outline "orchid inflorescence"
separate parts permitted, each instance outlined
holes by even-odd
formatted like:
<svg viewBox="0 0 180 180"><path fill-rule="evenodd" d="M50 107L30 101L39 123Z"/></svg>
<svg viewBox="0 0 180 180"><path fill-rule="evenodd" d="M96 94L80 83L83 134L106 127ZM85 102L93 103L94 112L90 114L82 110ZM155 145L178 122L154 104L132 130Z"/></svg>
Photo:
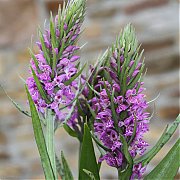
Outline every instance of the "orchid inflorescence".
<svg viewBox="0 0 180 180"><path fill-rule="evenodd" d="M122 148L123 147L122 138L125 140L128 146L130 156L134 158L138 155L142 155L145 151L148 143L143 140L143 136L149 129L149 113L145 111L148 106L145 98L146 96L141 92L144 90L141 78L145 62L141 61L142 52L139 52L139 47L136 39L134 30L132 26L128 25L117 39L117 43L109 50L102 64L90 81L89 86L95 90L92 93L92 98L88 96L86 97L91 106L92 110L96 112L96 116L94 120L94 132L103 144L109 150L100 159L99 161L106 160L107 164L121 170L126 163ZM140 168L137 173L137 168L133 170L133 177L136 173L140 178L145 167L142 167L143 171Z"/></svg>
<svg viewBox="0 0 180 180"><path fill-rule="evenodd" d="M148 164L170 138L178 126L179 122L179 118L175 121L171 127L167 127L160 139L155 146L144 155L148 144L143 137L149 130L150 114L147 110L148 106L146 99L145 90L143 80L144 66L143 51L138 43L133 26L128 24L116 39L115 43L100 57L95 65L89 67L88 75L82 74L85 66L81 66L80 57L78 51L82 48L77 44L81 31L81 26L85 17L86 4L86 0L72 0L58 10L58 14L54 19L51 12L49 28L46 28L44 33L39 28L39 40L37 43L39 51L36 55L30 50L31 57L29 70L30 74L26 81L26 87L31 113L26 113L18 106L23 113L32 117L34 133L46 179L58 179L58 174L63 179L74 179L63 153L59 159L55 152L54 132L59 128L64 128L68 134L78 139L80 144L79 169L79 179L101 179L99 174L102 161L106 161L109 166L114 167L118 170L118 179L140 179L142 178ZM93 140L100 152L100 156L97 163L94 149ZM173 177L177 171L178 164L176 162L172 172L170 177ZM146 178L158 177L158 173L152 172ZM179 146L179 140L173 148ZM154 172L159 172L155 168Z"/></svg>
<svg viewBox="0 0 180 180"><path fill-rule="evenodd" d="M84 4L81 2L69 2L67 8L63 8L62 13L59 8L58 16L57 14L54 20L51 13L50 25L50 29L46 29L44 35L40 29L39 34L40 40L37 44L39 48L39 53L35 55L30 51L32 58L30 61L30 73L33 75L26 80L28 88L33 100L37 107L39 112L43 114L45 113L45 109L51 109L54 113L58 121L63 121L68 114L59 109L60 106L65 105L69 108L71 108L71 105L69 105L75 97L75 92L78 88L78 81L70 78L82 71L82 68L78 73L78 69L80 56L75 54L80 48L76 42L78 37L80 33L80 28L84 18ZM71 119L73 124L73 118L77 117L74 112Z"/></svg>

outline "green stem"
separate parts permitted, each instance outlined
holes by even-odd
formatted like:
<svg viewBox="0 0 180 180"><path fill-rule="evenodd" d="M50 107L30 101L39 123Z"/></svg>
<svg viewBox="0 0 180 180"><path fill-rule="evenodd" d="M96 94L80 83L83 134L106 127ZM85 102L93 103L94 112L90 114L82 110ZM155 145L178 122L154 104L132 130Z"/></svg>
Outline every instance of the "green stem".
<svg viewBox="0 0 180 180"><path fill-rule="evenodd" d="M47 113L46 122L47 120L46 124L47 122L46 127L46 142L47 150L50 160L52 167L55 177L56 180L57 178L57 171L56 166L55 151L54 135L54 124L55 119L52 113L52 111L48 110L47 109Z"/></svg>

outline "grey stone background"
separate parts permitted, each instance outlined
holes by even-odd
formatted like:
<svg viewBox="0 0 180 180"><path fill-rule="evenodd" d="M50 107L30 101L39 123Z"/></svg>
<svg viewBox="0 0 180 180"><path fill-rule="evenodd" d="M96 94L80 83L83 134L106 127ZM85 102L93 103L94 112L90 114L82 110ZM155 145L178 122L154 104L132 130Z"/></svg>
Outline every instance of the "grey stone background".
<svg viewBox="0 0 180 180"><path fill-rule="evenodd" d="M87 7L87 16L84 24L85 30L81 39L81 44L88 43L81 52L82 56L82 61L89 61L94 62L97 58L100 52L102 53L115 39L115 37L124 26L130 22L135 26L138 38L145 50L145 62L148 69L146 78L144 79L146 88L147 99L150 100L154 98L160 93L160 97L156 100L154 109L155 113L151 123L151 130L146 136L147 141L152 145L156 142L165 127L166 124L172 122L179 113L179 24L178 20L179 12L178 6L180 1L174 0L88 0ZM33 46L36 39L36 30L38 25L43 25L45 19L48 15L49 9L56 13L58 6L63 1L47 0L0 0L0 82L5 88L10 96L25 107L26 105L26 97L23 84L19 78L19 75L25 78L28 76L28 65L30 57L27 51L27 47L31 45L31 38ZM43 175L36 146L34 141L31 120L20 113L15 109L1 89L0 91L0 179L42 179ZM66 156L74 173L77 178L77 165L78 145L76 140L69 137L64 131L61 130L56 133L57 151L64 150ZM153 160L148 167L148 171L152 169L162 158L168 151L178 137L178 131L170 141ZM102 179L116 179L116 171L108 167L103 163ZM153 103L151 106L150 111L153 112ZM177 174L177 179L180 178Z"/></svg>

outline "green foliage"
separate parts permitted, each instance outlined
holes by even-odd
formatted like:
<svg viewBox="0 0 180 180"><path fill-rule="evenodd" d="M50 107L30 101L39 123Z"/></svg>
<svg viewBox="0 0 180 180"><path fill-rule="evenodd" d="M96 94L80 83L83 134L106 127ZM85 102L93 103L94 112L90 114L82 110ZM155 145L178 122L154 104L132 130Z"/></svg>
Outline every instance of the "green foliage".
<svg viewBox="0 0 180 180"><path fill-rule="evenodd" d="M64 173L64 175L62 179L65 180L73 180L74 179L72 173L66 160L64 156L63 152L61 152L61 159Z"/></svg>
<svg viewBox="0 0 180 180"><path fill-rule="evenodd" d="M43 132L39 116L34 103L26 86L26 92L28 97L31 113L32 117L32 121L34 133L35 138L38 149L40 155L41 161L43 168L46 179L49 179L54 180L55 178L55 172L53 172L52 164L51 163L47 150L46 143L45 141Z"/></svg>
<svg viewBox="0 0 180 180"><path fill-rule="evenodd" d="M34 61L37 71L40 72L40 69L39 68L37 59L31 49L29 49L29 52L31 56Z"/></svg>
<svg viewBox="0 0 180 180"><path fill-rule="evenodd" d="M179 155L180 149L180 139L178 139L174 146L171 149L168 153L158 165L143 179L146 180L165 180L165 179L169 180L173 180L177 172L180 165L180 159Z"/></svg>
<svg viewBox="0 0 180 180"><path fill-rule="evenodd" d="M20 112L29 117L31 117L31 115L28 111L24 110L21 106L10 97L2 86L3 85L0 85L0 89L1 87L2 89L6 95L10 100L13 104Z"/></svg>
<svg viewBox="0 0 180 180"><path fill-rule="evenodd" d="M165 129L163 133L158 141L152 149L148 152L142 156L140 158L136 159L134 163L137 164L141 162L143 166L147 165L161 149L169 140L172 136L176 130L180 122L180 114L175 121L174 121L170 127L168 125Z"/></svg>
<svg viewBox="0 0 180 180"><path fill-rule="evenodd" d="M123 145L122 147L122 151L126 159L128 165L125 170L121 170L123 171L118 170L118 173L119 179L123 180L130 179L130 178L132 174L133 164L133 160L128 150L128 145L126 141L126 140L123 135L120 134L120 139Z"/></svg>
<svg viewBox="0 0 180 180"><path fill-rule="evenodd" d="M45 42L42 31L39 27L39 36L42 48L43 53L47 63L48 64L50 65L51 62L49 54L49 49L46 47Z"/></svg>
<svg viewBox="0 0 180 180"><path fill-rule="evenodd" d="M64 177L64 171L62 165L62 164L58 158L57 155L55 155L56 163L57 172L61 178L62 180Z"/></svg>
<svg viewBox="0 0 180 180"><path fill-rule="evenodd" d="M34 79L36 83L37 89L38 87L39 92L42 97L46 102L47 103L49 104L51 102L48 98L46 93L42 86L42 85L35 72L31 66L31 68L32 74Z"/></svg>
<svg viewBox="0 0 180 180"><path fill-rule="evenodd" d="M92 141L91 136L91 134L87 125L86 123L84 126L84 133L82 146L80 155L80 159L79 176L79 180L86 180L90 179L91 180L91 177L84 172L84 168L85 169L90 172L94 175L95 179L100 179L99 176L99 172L97 164L95 155Z"/></svg>
<svg viewBox="0 0 180 180"><path fill-rule="evenodd" d="M63 126L65 130L70 136L78 138L76 137L78 137L77 133L66 124L63 125Z"/></svg>
<svg viewBox="0 0 180 180"><path fill-rule="evenodd" d="M68 80L63 83L67 86L68 85L69 85L82 74L82 72L84 69L86 65L86 63L79 71L78 73L77 73Z"/></svg>
<svg viewBox="0 0 180 180"><path fill-rule="evenodd" d="M96 180L93 173L85 169L82 170L89 176L91 180Z"/></svg>

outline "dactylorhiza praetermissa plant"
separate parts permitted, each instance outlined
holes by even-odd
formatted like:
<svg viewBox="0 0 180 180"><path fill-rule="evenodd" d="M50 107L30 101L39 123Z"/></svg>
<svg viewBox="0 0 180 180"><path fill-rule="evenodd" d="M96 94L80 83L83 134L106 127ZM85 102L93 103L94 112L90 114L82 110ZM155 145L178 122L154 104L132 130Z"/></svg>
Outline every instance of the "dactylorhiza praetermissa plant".
<svg viewBox="0 0 180 180"><path fill-rule="evenodd" d="M122 175L124 170L126 170L127 166L131 166L130 169L133 168L132 179L137 178L141 178L146 168L142 167L141 163L133 166L132 168L134 158L138 155L142 155L145 151L148 144L143 138L144 134L149 131L149 114L146 110L148 106L145 97L143 83L141 80L144 63L142 59L142 53L139 46L132 26L128 25L117 39L116 44L108 51L97 69L92 69L93 73L89 81L89 92L87 89L84 93L88 101L90 108L94 111L96 115L93 120L93 129L94 133L102 144L104 148L105 152L99 160L100 162L105 160L109 166L115 167L118 169L120 177ZM127 149L129 153L124 154Z"/></svg>
<svg viewBox="0 0 180 180"><path fill-rule="evenodd" d="M168 125L159 140L152 149L143 155L148 144L143 138L144 134L149 130L149 114L146 110L148 106L144 92L142 79L142 75L144 67L144 62L142 58L143 51L140 51L140 47L135 36L134 30L130 24L124 30L118 37L115 44L99 59L96 66L90 68L91 72L90 77L86 78L82 75L83 68L79 62L80 57L76 53L80 48L77 43L81 25L84 19L85 9L85 0L69 0L65 8L65 6L60 10L54 20L51 14L49 29L46 29L44 34L39 29L39 42L37 42L39 49L39 53L35 54L30 50L32 58L30 62L30 71L31 77L27 78L26 83L26 89L31 113L25 111L9 97L16 107L23 113L32 118L33 129L36 142L39 152L43 169L46 179L58 180L58 175L63 179L73 180L73 176L62 152L59 160L55 150L54 134L57 127L63 127L72 136L77 138L80 144L79 153L79 180L90 179L101 179L99 174L101 162L105 160L109 166L117 168L118 172L118 178L123 180L130 179L141 178L145 170L145 167L166 143L176 130L180 122L180 115L169 128ZM172 179L175 175L180 164L174 161L179 152L180 140L178 140L166 157L159 164L145 179L152 179L167 178ZM92 138L99 149L101 156L97 164Z"/></svg>
<svg viewBox="0 0 180 180"><path fill-rule="evenodd" d="M44 35L39 29L39 40L37 44L39 48L39 53L35 55L30 51L32 58L30 62L30 69L31 77L27 78L26 82L30 93L34 102L37 107L39 112L45 117L45 113L47 109L50 109L54 114L57 120L63 122L66 118L68 110L63 111L61 106L67 106L68 109L71 109L72 105L72 101L76 98L76 92L78 89L78 77L82 69L78 73L79 61L80 57L74 53L81 48L76 43L80 33L80 28L82 23L84 19L85 5L85 1L69 1L65 9L65 5L62 11L59 9L58 15L53 19L52 14L51 16L49 29L45 29ZM74 120L77 116L77 110L75 109L71 118L68 122L72 126L75 124Z"/></svg>

